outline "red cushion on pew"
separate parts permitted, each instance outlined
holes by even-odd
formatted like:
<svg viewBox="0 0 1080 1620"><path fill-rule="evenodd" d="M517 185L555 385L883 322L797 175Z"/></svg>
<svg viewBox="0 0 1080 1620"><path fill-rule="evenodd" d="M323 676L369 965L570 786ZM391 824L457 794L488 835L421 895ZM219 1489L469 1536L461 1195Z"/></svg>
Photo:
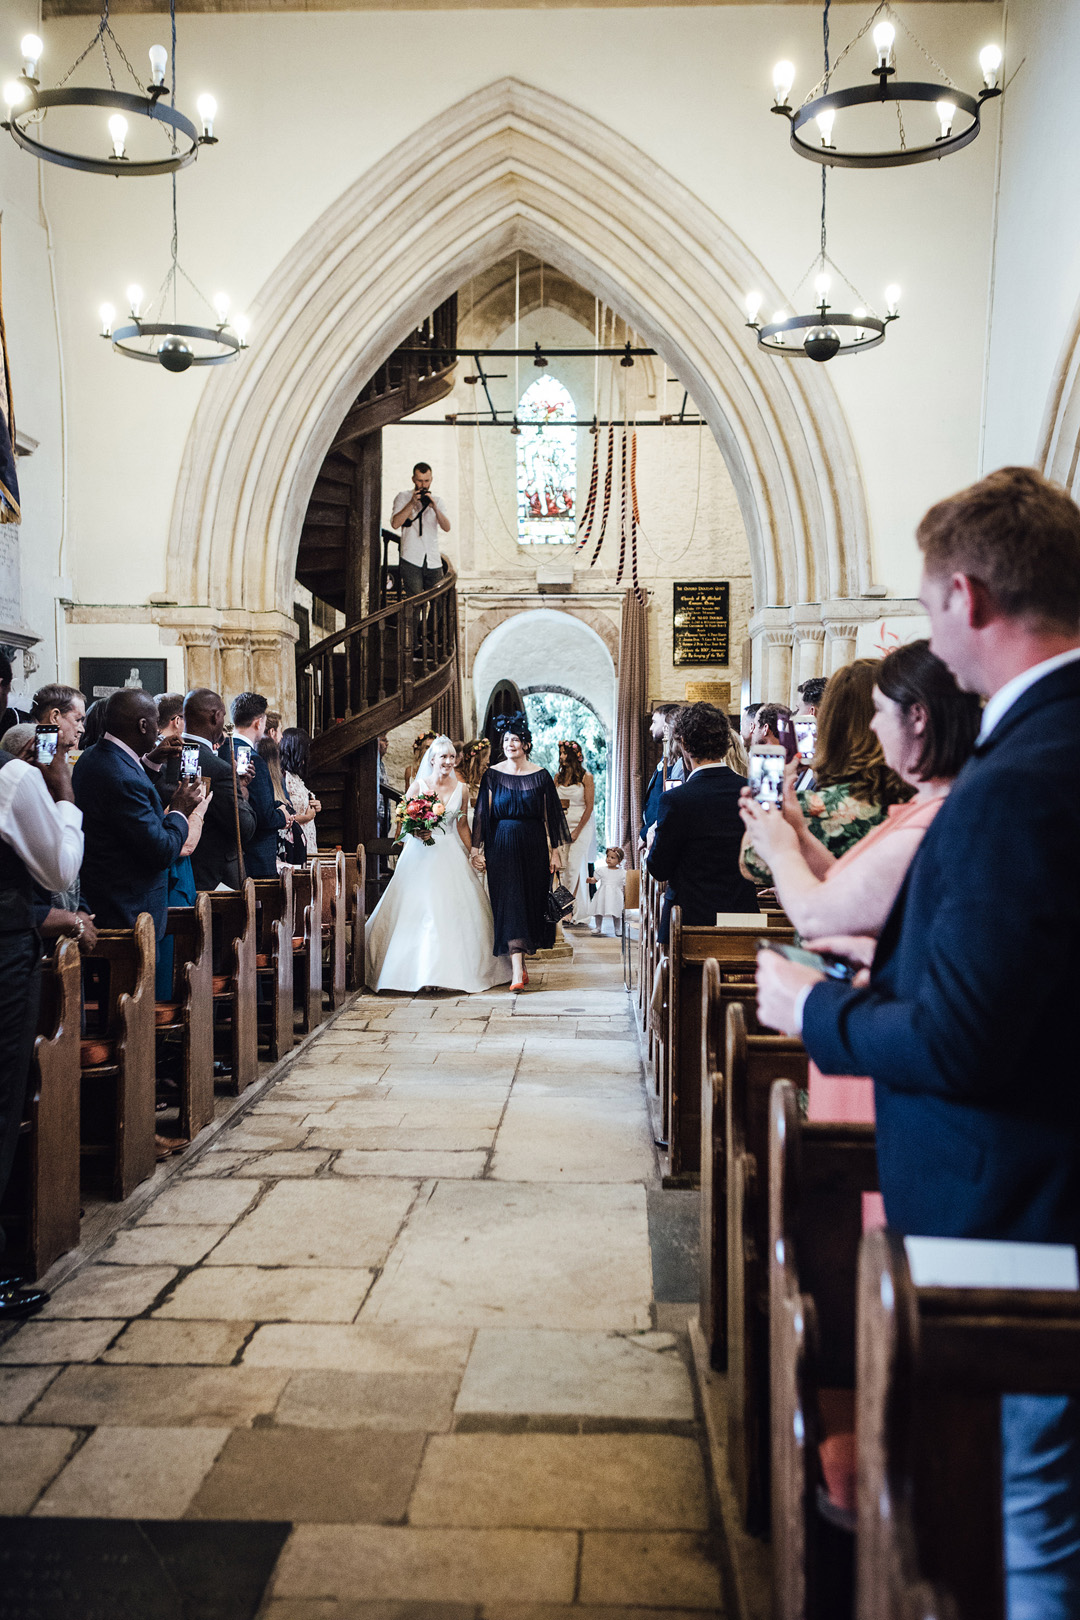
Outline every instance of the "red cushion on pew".
<svg viewBox="0 0 1080 1620"><path fill-rule="evenodd" d="M113 1063L115 1059L115 1043L111 1041L105 1041L92 1039L83 1039L80 1043L80 1063L82 1068L94 1067Z"/></svg>
<svg viewBox="0 0 1080 1620"><path fill-rule="evenodd" d="M271 965L270 953L257 953L255 963L257 969L268 969Z"/></svg>
<svg viewBox="0 0 1080 1620"><path fill-rule="evenodd" d="M821 1389L818 1396L819 1419L822 1437L819 1447L819 1460L827 1494L833 1505L846 1512L853 1513L856 1508L857 1459L855 1429L855 1391L840 1389Z"/></svg>
<svg viewBox="0 0 1080 1620"><path fill-rule="evenodd" d="M155 1020L158 1028L165 1028L172 1027L180 1023L181 1006L180 1002L171 1002L157 1001L155 1005Z"/></svg>
<svg viewBox="0 0 1080 1620"><path fill-rule="evenodd" d="M292 938L292 943L293 950L296 951L303 949L306 943L305 936L300 936Z"/></svg>
<svg viewBox="0 0 1080 1620"><path fill-rule="evenodd" d="M232 979L230 975L213 975L212 990L213 995L218 996L224 995L229 993L232 987Z"/></svg>

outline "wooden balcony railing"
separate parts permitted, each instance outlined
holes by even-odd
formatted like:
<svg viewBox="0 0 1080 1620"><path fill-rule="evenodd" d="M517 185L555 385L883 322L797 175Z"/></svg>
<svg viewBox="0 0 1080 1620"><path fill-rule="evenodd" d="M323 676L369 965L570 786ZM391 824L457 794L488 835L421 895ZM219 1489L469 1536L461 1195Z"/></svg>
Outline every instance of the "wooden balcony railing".
<svg viewBox="0 0 1080 1620"><path fill-rule="evenodd" d="M445 558L446 575L434 588L412 598L402 598L325 639L297 657L297 696L299 723L312 734L312 770L324 770L432 704L447 691L456 675L457 624L456 573Z"/></svg>

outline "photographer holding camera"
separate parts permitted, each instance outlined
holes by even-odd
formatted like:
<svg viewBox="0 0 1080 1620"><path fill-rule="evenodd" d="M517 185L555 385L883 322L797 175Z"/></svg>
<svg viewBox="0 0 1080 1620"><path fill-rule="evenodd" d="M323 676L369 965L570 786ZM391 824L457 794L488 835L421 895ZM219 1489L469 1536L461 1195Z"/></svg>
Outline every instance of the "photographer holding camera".
<svg viewBox="0 0 1080 1620"><path fill-rule="evenodd" d="M431 494L432 470L428 464L421 462L414 467L412 474L413 489L404 491L395 497L390 524L401 531L400 550L400 566L402 583L407 596L414 596L433 588L442 577L443 569L439 543L439 531L449 532L451 527L440 498Z"/></svg>

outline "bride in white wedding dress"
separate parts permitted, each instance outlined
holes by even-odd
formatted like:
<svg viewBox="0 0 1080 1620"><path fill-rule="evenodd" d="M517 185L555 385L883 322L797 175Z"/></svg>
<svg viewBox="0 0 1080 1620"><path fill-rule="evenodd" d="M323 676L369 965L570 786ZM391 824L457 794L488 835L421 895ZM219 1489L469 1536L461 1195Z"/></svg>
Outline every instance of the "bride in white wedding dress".
<svg viewBox="0 0 1080 1620"><path fill-rule="evenodd" d="M447 737L438 737L429 747L410 786L413 794L432 791L447 809L430 846L407 834L390 883L366 925L366 982L369 990L418 991L427 986L477 993L512 979L510 957L495 957L492 912L484 882L470 864L471 841L466 815L467 791L455 774L456 749Z"/></svg>

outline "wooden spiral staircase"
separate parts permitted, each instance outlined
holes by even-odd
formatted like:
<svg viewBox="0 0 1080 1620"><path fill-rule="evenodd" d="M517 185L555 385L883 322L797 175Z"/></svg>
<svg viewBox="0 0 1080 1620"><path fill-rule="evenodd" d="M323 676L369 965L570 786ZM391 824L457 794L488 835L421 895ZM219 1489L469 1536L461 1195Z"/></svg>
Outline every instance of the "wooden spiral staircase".
<svg viewBox="0 0 1080 1620"><path fill-rule="evenodd" d="M453 367L441 352L457 347L456 296L439 307L407 340L408 350L428 349L430 353L395 353L368 383L346 415L318 475L305 517L296 566L296 578L320 600L344 613L346 626L297 652L297 720L313 737L309 785L323 804L318 833L322 845L371 843L376 835L378 736L428 710L458 682L456 576L450 564L435 589L407 600L402 597L398 571L383 554L382 429L452 392Z"/></svg>

